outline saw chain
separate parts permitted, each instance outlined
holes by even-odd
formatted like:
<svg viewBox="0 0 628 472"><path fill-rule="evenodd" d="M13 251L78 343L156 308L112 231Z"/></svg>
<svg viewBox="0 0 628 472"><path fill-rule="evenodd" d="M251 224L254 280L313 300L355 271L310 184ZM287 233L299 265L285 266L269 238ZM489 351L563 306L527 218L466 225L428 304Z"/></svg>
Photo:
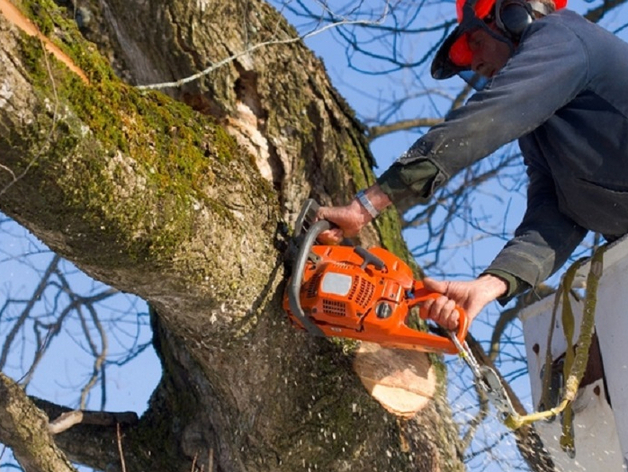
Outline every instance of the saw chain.
<svg viewBox="0 0 628 472"><path fill-rule="evenodd" d="M507 425L511 424L513 419L519 416L514 407L504 386L495 370L488 366L479 364L468 345L466 341L461 342L455 335L450 334L453 344L459 349L459 355L470 368L474 377L476 383L479 388L486 396L489 402L494 406L498 413L501 421Z"/></svg>

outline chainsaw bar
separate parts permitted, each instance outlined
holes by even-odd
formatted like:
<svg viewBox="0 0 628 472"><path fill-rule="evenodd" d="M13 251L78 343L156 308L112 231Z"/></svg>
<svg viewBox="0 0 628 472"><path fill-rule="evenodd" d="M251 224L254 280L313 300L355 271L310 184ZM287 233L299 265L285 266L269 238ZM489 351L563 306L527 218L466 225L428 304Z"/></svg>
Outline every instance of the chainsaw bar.
<svg viewBox="0 0 628 472"><path fill-rule="evenodd" d="M485 393L489 401L493 405L500 415L502 422L504 422L510 417L517 417L518 415L502 382L495 370L488 366L484 365L480 365L466 342L460 342L452 332L450 336L454 344L458 348L460 356L469 367L479 388Z"/></svg>

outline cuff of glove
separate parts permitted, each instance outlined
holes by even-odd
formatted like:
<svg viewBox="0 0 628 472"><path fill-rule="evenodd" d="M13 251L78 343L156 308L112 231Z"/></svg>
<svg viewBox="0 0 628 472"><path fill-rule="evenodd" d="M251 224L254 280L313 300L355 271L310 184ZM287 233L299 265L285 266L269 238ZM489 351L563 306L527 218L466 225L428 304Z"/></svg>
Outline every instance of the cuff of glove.
<svg viewBox="0 0 628 472"><path fill-rule="evenodd" d="M367 211L373 219L377 218L380 213L375 207L369 199L363 189L356 194L356 198L359 202Z"/></svg>
<svg viewBox="0 0 628 472"><path fill-rule="evenodd" d="M487 269L480 275L486 274L490 274L498 277L504 280L508 286L508 291L496 300L503 306L507 304L511 299L530 288L529 284L528 284L516 276L500 269Z"/></svg>

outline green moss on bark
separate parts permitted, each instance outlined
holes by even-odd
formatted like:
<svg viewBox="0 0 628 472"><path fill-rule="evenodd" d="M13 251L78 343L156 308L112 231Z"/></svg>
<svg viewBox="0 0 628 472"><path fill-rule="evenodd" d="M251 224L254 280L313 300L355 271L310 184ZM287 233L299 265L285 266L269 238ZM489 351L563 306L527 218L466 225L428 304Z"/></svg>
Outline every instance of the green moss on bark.
<svg viewBox="0 0 628 472"><path fill-rule="evenodd" d="M218 173L237 180L237 173L227 170L234 159L238 161L240 171L256 172L250 159L238 146L234 139L215 121L158 92L142 92L119 81L100 57L95 54L80 64L92 82L88 86L63 65L50 58L45 58L40 41L24 37L23 52L25 63L36 91L49 106L29 131L25 130L21 137L30 136L31 142L22 142L23 158L20 162L23 168L31 161L36 161L35 170L54 176L57 180L39 178L42 186L38 191L46 195L50 202L74 209L72 213L84 215L84 221L73 226L76 233L93 233L94 228L107 240L115 240L116 246L137 261L170 259L182 241L189 239L194 231L195 213L199 204L209 205L226 229L236 223L221 202L208 196L207 189L214 185ZM269 187L263 182L253 192L268 195ZM133 174L134 188L128 188L128 179ZM156 198L161 203L157 212L153 206ZM115 264L115 256L109 260Z"/></svg>

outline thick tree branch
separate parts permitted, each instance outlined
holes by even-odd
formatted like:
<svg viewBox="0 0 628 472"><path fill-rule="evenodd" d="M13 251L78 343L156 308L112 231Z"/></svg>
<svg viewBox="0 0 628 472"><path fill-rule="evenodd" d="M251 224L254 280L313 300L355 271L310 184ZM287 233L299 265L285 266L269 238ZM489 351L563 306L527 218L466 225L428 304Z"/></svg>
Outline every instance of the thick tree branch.
<svg viewBox="0 0 628 472"><path fill-rule="evenodd" d="M80 410L71 410L62 414L54 420L50 422L49 427L50 434L59 434L78 424L105 426L115 426L121 424L134 424L138 422L138 417L136 413L132 412L123 412L119 413L113 412L104 412Z"/></svg>
<svg viewBox="0 0 628 472"><path fill-rule="evenodd" d="M26 472L72 472L76 470L64 454L56 445L48 429L48 418L27 396L20 386L0 372L0 442L12 448L14 455Z"/></svg>
<svg viewBox="0 0 628 472"><path fill-rule="evenodd" d="M352 372L350 358L338 343L306 337L289 326L282 310L283 257L274 245L280 211L289 218L307 195L317 197L323 203L345 198L373 180L363 133L330 87L323 66L299 43L268 48L265 54L245 56L172 93L180 98L190 91L187 102L216 118L212 120L157 92L142 92L117 80L108 65L61 16L54 5L45 2L36 18L49 20L70 47L68 53L91 79L89 87L55 60L48 72L40 43L25 38L0 17L0 67L3 86L11 91L0 111L0 164L12 172L0 174L0 186L22 175L1 198L0 206L53 248L99 280L142 297L157 309L156 350L162 354L164 377L138 427L122 428L122 446L128 470L147 470L156 463L164 470L189 472L197 457L213 457L221 471L366 470L406 471L412 465L423 470L439 470L444 462L459 471L459 458L451 453L454 436L444 447L428 438L455 430L442 416L447 399L435 399L416 417L431 424L420 431L419 441L402 444L400 438L405 427L372 400ZM111 15L112 35L123 44L135 83L160 83L206 68L208 64L290 28L264 1L149 2L107 0L104 16ZM117 428L78 425L54 437L72 459L99 468L120 467ZM378 220L379 235L370 229L370 240L393 245L406 255L393 214ZM415 453L426 444L443 455ZM35 155L38 163L21 172Z"/></svg>
<svg viewBox="0 0 628 472"><path fill-rule="evenodd" d="M97 470L104 470L112 472L121 472L121 460L119 452L120 445L125 451L125 457L129 470L146 470L150 468L150 457L147 457L146 451L157 450L157 446L148 441L144 441L144 449L138 453L138 449L124 446L129 444L129 438L138 435L150 437L150 426L145 429L134 412L110 412L73 410L67 407L33 397L34 404L50 418L54 418L47 426L48 431L54 436L54 441L72 462L89 466ZM160 454L155 454L152 460L165 466L166 462L159 462L161 458ZM118 430L121 436L121 445L118 439ZM173 465L168 469L163 470L175 470Z"/></svg>

